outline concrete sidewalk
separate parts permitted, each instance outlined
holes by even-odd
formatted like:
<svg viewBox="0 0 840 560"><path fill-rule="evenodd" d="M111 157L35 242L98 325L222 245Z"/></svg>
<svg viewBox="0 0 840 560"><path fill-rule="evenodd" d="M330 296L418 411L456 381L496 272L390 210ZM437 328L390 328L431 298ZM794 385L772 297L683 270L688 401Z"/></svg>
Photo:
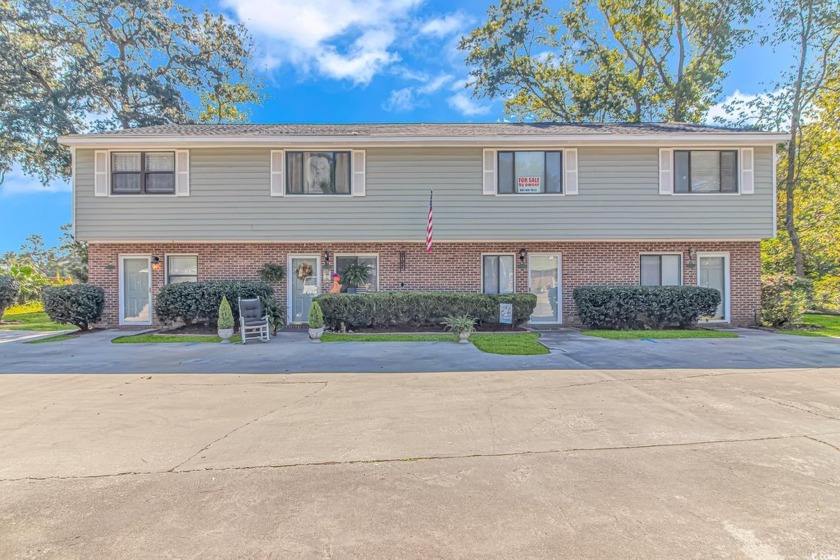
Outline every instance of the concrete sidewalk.
<svg viewBox="0 0 840 560"><path fill-rule="evenodd" d="M551 354L535 356L507 356L483 353L472 345L460 345L448 342L424 343L310 343L305 332L282 332L268 343L222 345L201 343L183 344L110 344L110 338L126 335L121 331L99 332L65 341L35 345L15 343L0 345L0 373L153 373L164 371L175 373L247 372L254 373L345 372L399 373L414 372L612 369L727 368L840 367L840 339L790 336L749 329L737 329L741 339L607 340L583 335L574 330L544 332L540 341L551 350Z"/></svg>
<svg viewBox="0 0 840 560"><path fill-rule="evenodd" d="M488 556L496 558L603 557L664 558L688 557L773 558L836 554L840 549L840 370L613 370L395 374L213 375L3 375L0 401L0 557L89 558L140 557L320 557L413 558Z"/></svg>

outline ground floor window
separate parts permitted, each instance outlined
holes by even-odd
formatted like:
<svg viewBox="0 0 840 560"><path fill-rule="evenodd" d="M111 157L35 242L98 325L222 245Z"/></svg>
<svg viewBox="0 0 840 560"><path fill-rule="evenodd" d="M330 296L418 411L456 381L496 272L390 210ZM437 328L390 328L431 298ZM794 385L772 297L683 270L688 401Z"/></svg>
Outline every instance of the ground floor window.
<svg viewBox="0 0 840 560"><path fill-rule="evenodd" d="M170 284L186 282L196 282L198 279L198 257L195 255L167 255L166 283Z"/></svg>
<svg viewBox="0 0 840 560"><path fill-rule="evenodd" d="M505 294L514 292L514 276L515 272L514 259L514 255L483 255L482 260L483 292L493 294Z"/></svg>
<svg viewBox="0 0 840 560"><path fill-rule="evenodd" d="M640 259L640 284L644 286L666 286L670 285L677 286L682 284L681 255L677 254L665 254L663 255L641 255Z"/></svg>
<svg viewBox="0 0 840 560"><path fill-rule="evenodd" d="M342 292L355 289L359 293L377 291L378 287L378 256L374 255L342 255L335 258L336 271L341 277ZM353 268L353 265L360 265L367 268L369 276L366 282L359 282L347 281L352 279L352 274L345 278L347 271Z"/></svg>

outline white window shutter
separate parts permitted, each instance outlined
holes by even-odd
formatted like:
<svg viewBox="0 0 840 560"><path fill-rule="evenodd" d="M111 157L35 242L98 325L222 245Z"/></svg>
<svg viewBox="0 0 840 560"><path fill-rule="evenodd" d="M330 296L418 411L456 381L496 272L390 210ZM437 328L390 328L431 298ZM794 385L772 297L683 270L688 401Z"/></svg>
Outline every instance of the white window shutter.
<svg viewBox="0 0 840 560"><path fill-rule="evenodd" d="M176 196L182 197L190 195L190 169L189 150L176 150L175 154L176 176Z"/></svg>
<svg viewBox="0 0 840 560"><path fill-rule="evenodd" d="M673 149L659 149L659 195L668 195L673 194L674 176L673 153Z"/></svg>
<svg viewBox="0 0 840 560"><path fill-rule="evenodd" d="M271 196L285 196L285 172L284 174L285 159L284 150L272 150L270 158L270 192Z"/></svg>
<svg viewBox="0 0 840 560"><path fill-rule="evenodd" d="M352 166L351 193L353 197L360 197L366 195L366 152L363 150L352 150Z"/></svg>
<svg viewBox="0 0 840 560"><path fill-rule="evenodd" d="M740 190L741 194L754 194L754 148L742 148L740 151L741 181Z"/></svg>
<svg viewBox="0 0 840 560"><path fill-rule="evenodd" d="M109 152L105 150L95 152L95 166L94 194L98 197L109 196Z"/></svg>
<svg viewBox="0 0 840 560"><path fill-rule="evenodd" d="M483 195L495 195L497 191L496 176L496 171L497 151L492 149L483 149Z"/></svg>
<svg viewBox="0 0 840 560"><path fill-rule="evenodd" d="M567 195L578 195L578 149L565 149L563 152L565 169L564 174L565 183L563 191Z"/></svg>

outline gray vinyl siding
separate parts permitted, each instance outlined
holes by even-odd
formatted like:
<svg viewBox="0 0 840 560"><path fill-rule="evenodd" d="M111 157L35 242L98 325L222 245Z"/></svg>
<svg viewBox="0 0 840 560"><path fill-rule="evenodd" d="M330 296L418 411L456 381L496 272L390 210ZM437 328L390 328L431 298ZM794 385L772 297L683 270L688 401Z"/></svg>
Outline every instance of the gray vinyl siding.
<svg viewBox="0 0 840 560"><path fill-rule="evenodd" d="M94 196L93 150L79 149L76 153L76 228L79 239L90 241L424 241L430 189L434 190L435 240L598 240L759 239L773 236L772 148L755 147L755 195L696 195L666 196L658 194L658 148L630 148L588 147L579 149L579 194L575 196L487 196L482 194L482 150L474 148L367 148L366 197L270 197L270 150L260 148L190 149L190 196Z"/></svg>

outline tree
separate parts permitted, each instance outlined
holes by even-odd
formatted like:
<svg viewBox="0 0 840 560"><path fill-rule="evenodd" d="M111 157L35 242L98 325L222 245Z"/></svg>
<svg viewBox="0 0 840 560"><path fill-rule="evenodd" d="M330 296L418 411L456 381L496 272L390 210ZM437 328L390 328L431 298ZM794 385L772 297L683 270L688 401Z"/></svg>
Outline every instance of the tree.
<svg viewBox="0 0 840 560"><path fill-rule="evenodd" d="M63 255L61 260L62 266L62 274L71 276L75 280L79 282L86 283L88 279L88 247L87 243L76 239L73 234L71 224L66 224L61 227L62 234L60 240L59 250Z"/></svg>
<svg viewBox="0 0 840 560"><path fill-rule="evenodd" d="M764 94L748 102L731 104L728 109L739 122L754 121L759 128L788 131L789 138L781 151L777 173L784 232L781 242L789 244L795 273L800 277L806 277L809 267L803 242L803 233L816 253L827 254L818 248L822 244L829 255L838 237L838 222L836 214L838 190L836 180L838 170L837 155L840 145L840 4L839 0L776 0L772 7L773 28L765 40L775 48L793 48L794 64ZM776 257L785 254L784 248L771 245L767 244ZM818 273L827 263L818 263L816 256L810 267ZM833 259L838 264L835 247Z"/></svg>
<svg viewBox="0 0 840 560"><path fill-rule="evenodd" d="M55 141L59 135L173 123L197 121L199 101L220 108L214 121L243 120L240 105L261 99L248 65L253 47L244 27L207 12L199 14L170 0L0 0L0 131L0 178L16 164L45 183L54 178L69 176L69 153Z"/></svg>
<svg viewBox="0 0 840 560"><path fill-rule="evenodd" d="M522 120L558 120L570 122L641 121L652 120L699 121L720 93L720 83L726 74L724 67L740 46L753 35L746 25L756 9L754 0L573 0L569 9L554 13L540 0L501 0L498 6L491 6L487 21L462 39L459 48L467 53L466 61L475 68L471 71L473 94L478 97L505 97L505 110L513 117Z"/></svg>

